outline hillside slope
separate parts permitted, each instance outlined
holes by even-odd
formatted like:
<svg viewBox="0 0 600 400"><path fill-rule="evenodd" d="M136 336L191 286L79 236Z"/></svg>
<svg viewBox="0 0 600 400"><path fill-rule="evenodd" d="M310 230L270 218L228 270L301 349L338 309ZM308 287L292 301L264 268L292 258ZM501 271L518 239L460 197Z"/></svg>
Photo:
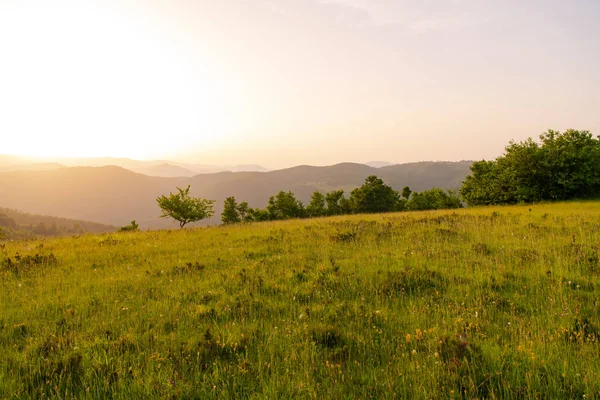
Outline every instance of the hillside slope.
<svg viewBox="0 0 600 400"><path fill-rule="evenodd" d="M15 225L9 224L4 225L5 228L32 231L40 231L49 236L58 235L69 233L99 233L116 232L118 227L79 220L68 219L43 215L25 213L17 210L0 207L0 216L5 216L14 222ZM1 219L0 221L0 229L3 225Z"/></svg>
<svg viewBox="0 0 600 400"><path fill-rule="evenodd" d="M52 240L5 243L0 251L0 398L300 398L305 399L378 398L426 399L463 398L597 398L600 394L600 335L599 276L600 202L591 202L511 207L481 208L452 211L350 216L182 230L84 236Z"/></svg>
<svg viewBox="0 0 600 400"><path fill-rule="evenodd" d="M223 201L226 197L235 196L238 201L246 201L253 207L265 207L269 197L281 190L294 192L301 201L308 202L314 190L327 191L341 189L348 191L361 185L367 176L375 174L399 191L405 184L418 191L433 187L457 187L469 171L470 162L453 163L423 163L398 165L380 168L374 168L361 164L347 163L326 167L303 166L268 172L225 172L197 175L193 177L169 178L152 177L136 173L117 167L81 167L65 168L52 171L23 171L0 174L0 206L18 209L26 212L51 215L121 226L134 219L144 228L175 227L172 222L158 218L159 212L155 198L191 184L192 195L216 200L216 216L209 223L218 223Z"/></svg>

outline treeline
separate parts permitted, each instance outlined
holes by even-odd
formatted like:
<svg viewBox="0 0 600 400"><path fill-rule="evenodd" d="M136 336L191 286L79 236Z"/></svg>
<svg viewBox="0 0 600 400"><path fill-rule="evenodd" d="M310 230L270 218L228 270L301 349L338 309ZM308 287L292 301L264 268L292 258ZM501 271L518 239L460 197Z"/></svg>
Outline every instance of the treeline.
<svg viewBox="0 0 600 400"><path fill-rule="evenodd" d="M436 188L420 192L412 192L408 186L399 192L384 184L383 180L375 176L369 176L361 187L353 190L347 198L343 190L338 190L326 193L315 191L312 195L310 203L306 206L291 192L280 191L277 195L270 197L266 209L250 208L246 202L238 203L234 197L228 197L224 202L224 208L220 218L223 224L246 222L281 220L297 218L308 218L349 214L394 212L420 210L449 209L463 207L455 191Z"/></svg>
<svg viewBox="0 0 600 400"><path fill-rule="evenodd" d="M571 130L562 133L551 130L541 135L539 143L530 138L519 143L510 142L502 156L492 161L476 161L471 167L472 174L466 178L459 193L468 205L482 205L528 203L542 201L553 201L596 198L600 197L600 138L594 138L589 131Z"/></svg>

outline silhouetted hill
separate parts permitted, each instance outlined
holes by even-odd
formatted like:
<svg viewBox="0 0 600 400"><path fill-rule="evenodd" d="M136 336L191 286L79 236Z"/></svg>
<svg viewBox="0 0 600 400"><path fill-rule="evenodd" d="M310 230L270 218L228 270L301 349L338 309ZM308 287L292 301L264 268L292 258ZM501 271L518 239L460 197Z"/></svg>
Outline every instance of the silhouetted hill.
<svg viewBox="0 0 600 400"><path fill-rule="evenodd" d="M102 157L32 157L0 154L0 172L31 170L54 169L60 167L90 167L117 166L131 171L145 174L150 176L171 177L190 177L199 174L206 174L226 171L237 172L249 171L266 172L270 170L258 164L227 165L219 166L195 163L164 160L137 160L126 158Z"/></svg>
<svg viewBox="0 0 600 400"><path fill-rule="evenodd" d="M0 215L5 216L14 222L16 226L0 223L0 227L22 230L27 230L39 235L42 228L45 234L52 236L62 235L72 233L99 233L114 232L118 230L117 226L113 226L86 221L55 217L51 216L26 213L18 210L0 207ZM2 216L0 220L5 220Z"/></svg>
<svg viewBox="0 0 600 400"><path fill-rule="evenodd" d="M237 165L230 167L224 167L225 170L228 170L232 172L266 172L270 171L270 170L260 165L256 164L240 164L242 165Z"/></svg>
<svg viewBox="0 0 600 400"><path fill-rule="evenodd" d="M387 166L393 165L392 163L385 161L369 161L364 164L374 168L379 168Z"/></svg>
<svg viewBox="0 0 600 400"><path fill-rule="evenodd" d="M134 171L140 173L150 176L165 177L190 177L196 175L197 173L191 170L179 166L166 163L162 164L148 167L140 168L135 169Z"/></svg>
<svg viewBox="0 0 600 400"><path fill-rule="evenodd" d="M396 189L400 189L404 186L408 186L412 189L418 191L426 190L432 187L451 188L456 189L460 188L465 177L470 174L470 167L473 161L462 161L458 162L422 162L392 165L378 168L376 174L383 179L389 185Z"/></svg>
<svg viewBox="0 0 600 400"><path fill-rule="evenodd" d="M133 218L144 228L176 227L172 222L158 218L160 213L155 200L160 195L176 191L176 187L186 187L191 184L191 195L217 200L215 217L209 222L218 223L223 201L226 197L235 196L238 201L247 201L251 207L265 207L269 197L281 190L294 192L300 200L307 203L315 189L324 192L339 189L348 191L360 186L368 175L378 175L388 184L398 190L407 185L419 192L433 187L458 188L468 173L471 161L457 162L428 162L397 165L379 168L373 168L363 164L345 163L325 167L301 166L268 172L224 172L176 178L152 177L117 167L83 167L65 168L49 171L24 171L0 173L0 206L19 209L31 213L44 214L120 226L127 225Z"/></svg>
<svg viewBox="0 0 600 400"><path fill-rule="evenodd" d="M25 171L34 171L49 170L63 168L66 166L58 163L28 163L26 164L20 164L0 165L0 172Z"/></svg>

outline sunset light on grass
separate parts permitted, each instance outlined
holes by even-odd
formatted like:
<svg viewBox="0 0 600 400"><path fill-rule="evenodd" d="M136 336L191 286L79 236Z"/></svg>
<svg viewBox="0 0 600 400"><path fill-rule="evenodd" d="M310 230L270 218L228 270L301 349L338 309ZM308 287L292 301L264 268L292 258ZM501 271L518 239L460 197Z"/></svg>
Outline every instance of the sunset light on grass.
<svg viewBox="0 0 600 400"><path fill-rule="evenodd" d="M600 0L0 0L0 399L297 399L302 400L377 399L600 399Z"/></svg>

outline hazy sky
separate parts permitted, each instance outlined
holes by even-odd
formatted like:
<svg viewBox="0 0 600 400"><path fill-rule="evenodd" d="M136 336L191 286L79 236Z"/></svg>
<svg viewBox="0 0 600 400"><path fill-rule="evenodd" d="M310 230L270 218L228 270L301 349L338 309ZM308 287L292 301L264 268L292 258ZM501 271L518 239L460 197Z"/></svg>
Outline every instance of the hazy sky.
<svg viewBox="0 0 600 400"><path fill-rule="evenodd" d="M107 156L142 158L174 158L178 155L197 163L220 164L258 163L272 167L306 164L324 165L344 161L388 160L396 162L493 158L501 154L508 140L537 136L548 128L563 130L572 127L600 134L600 5L599 0L227 0L94 0L0 0L0 152L38 155Z"/></svg>

